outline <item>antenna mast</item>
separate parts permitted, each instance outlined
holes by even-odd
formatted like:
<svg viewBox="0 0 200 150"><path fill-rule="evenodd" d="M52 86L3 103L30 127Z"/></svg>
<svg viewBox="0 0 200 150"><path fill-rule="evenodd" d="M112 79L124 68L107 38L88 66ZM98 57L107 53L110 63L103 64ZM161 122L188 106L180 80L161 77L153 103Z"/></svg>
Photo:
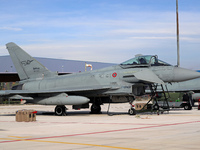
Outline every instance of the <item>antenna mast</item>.
<svg viewBox="0 0 200 150"><path fill-rule="evenodd" d="M176 17L177 31L177 64L178 68L180 65L180 61L179 48L179 24L178 11L178 0L176 0Z"/></svg>

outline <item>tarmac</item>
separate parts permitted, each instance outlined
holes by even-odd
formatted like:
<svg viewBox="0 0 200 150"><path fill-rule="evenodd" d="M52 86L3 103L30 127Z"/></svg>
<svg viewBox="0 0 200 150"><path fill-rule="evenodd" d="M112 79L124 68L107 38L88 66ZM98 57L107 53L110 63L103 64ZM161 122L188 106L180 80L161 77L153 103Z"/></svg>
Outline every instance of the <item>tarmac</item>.
<svg viewBox="0 0 200 150"><path fill-rule="evenodd" d="M200 111L196 107L191 110L184 110L183 108L173 109L168 112L164 112L163 114L151 113L140 113L134 116L130 116L127 112L129 108L129 104L111 104L109 111L110 116L107 113L108 105L102 105L102 114L90 114L90 109L78 110L73 110L69 107L67 116L54 116L54 110L55 106L27 105L0 105L0 150L7 150L15 149L26 150L41 150L39 149L58 150L108 150L117 149L134 150L138 149L145 150L195 150L200 149ZM15 122L16 117L15 115L16 111L22 109L33 109L37 111L36 120L35 122Z"/></svg>

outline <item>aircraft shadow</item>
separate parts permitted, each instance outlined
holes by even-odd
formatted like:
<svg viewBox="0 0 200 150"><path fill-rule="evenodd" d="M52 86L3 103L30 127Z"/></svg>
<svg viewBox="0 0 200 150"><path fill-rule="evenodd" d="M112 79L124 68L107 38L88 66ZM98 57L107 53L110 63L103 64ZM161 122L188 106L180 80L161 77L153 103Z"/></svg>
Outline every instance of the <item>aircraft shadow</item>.
<svg viewBox="0 0 200 150"><path fill-rule="evenodd" d="M111 112L107 113L107 111L102 111L102 113L98 114L91 114L90 111L67 111L66 117L67 116L81 116L85 115L83 116L98 115L107 115L111 116L116 115L128 115L128 113L126 112ZM44 115L51 116L55 116L55 113L54 112L50 112L38 111L37 115Z"/></svg>

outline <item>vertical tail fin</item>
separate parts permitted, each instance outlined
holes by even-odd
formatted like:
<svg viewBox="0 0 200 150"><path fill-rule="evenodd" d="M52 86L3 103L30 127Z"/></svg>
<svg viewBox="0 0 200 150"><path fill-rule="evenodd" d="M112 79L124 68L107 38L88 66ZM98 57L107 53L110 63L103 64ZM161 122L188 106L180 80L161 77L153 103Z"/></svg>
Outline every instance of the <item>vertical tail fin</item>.
<svg viewBox="0 0 200 150"><path fill-rule="evenodd" d="M22 49L14 43L12 42L8 43L7 42L6 46L8 50L14 65L18 73L20 80L34 79L39 78L47 77L56 76L56 74L50 71L44 66L37 61L37 60L32 57Z"/></svg>

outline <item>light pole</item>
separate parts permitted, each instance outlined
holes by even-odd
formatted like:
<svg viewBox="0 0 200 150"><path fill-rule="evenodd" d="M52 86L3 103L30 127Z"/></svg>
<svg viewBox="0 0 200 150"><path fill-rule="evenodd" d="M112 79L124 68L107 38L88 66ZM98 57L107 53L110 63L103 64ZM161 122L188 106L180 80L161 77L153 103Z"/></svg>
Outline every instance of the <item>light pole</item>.
<svg viewBox="0 0 200 150"><path fill-rule="evenodd" d="M180 64L180 60L179 47L179 24L178 11L178 0L176 0L176 17L177 31L177 65L179 68Z"/></svg>

